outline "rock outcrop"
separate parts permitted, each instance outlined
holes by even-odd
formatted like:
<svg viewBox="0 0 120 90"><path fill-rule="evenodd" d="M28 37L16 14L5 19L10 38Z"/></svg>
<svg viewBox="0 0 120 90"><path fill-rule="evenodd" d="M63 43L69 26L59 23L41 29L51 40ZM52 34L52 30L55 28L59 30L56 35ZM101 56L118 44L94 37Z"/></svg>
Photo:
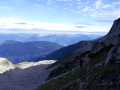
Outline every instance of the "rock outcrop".
<svg viewBox="0 0 120 90"><path fill-rule="evenodd" d="M120 18L116 19L118 20L115 20L113 25L108 34L118 33L119 32L120 34Z"/></svg>
<svg viewBox="0 0 120 90"><path fill-rule="evenodd" d="M92 52L95 53L99 52L100 50L107 47L111 45L116 45L120 43L120 18L116 20L115 20L113 24L113 25L108 33L108 34L101 38L95 41L94 41L92 49Z"/></svg>
<svg viewBox="0 0 120 90"><path fill-rule="evenodd" d="M0 58L0 73L3 73L12 69L15 69L14 63L13 65L11 62L4 58Z"/></svg>

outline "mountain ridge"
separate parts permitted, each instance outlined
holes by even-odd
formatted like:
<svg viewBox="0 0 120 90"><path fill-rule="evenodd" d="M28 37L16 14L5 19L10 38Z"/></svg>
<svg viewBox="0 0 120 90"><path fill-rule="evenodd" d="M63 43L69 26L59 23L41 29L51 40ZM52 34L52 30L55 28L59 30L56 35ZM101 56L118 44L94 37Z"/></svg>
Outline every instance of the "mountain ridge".
<svg viewBox="0 0 120 90"><path fill-rule="evenodd" d="M65 56L66 56L81 48L89 44L92 44L93 41L80 41L80 42L67 46L59 49L43 57L38 57L40 58L35 59L35 61L44 60L52 60L50 59L54 60L58 60L64 57Z"/></svg>
<svg viewBox="0 0 120 90"><path fill-rule="evenodd" d="M84 50L80 53L78 53L79 51L80 50L76 51L69 56L66 56L66 58L62 58L61 60L56 62L47 68L54 68L50 73L46 83L39 87L37 90L47 90L49 87L49 90L54 90L58 89L63 90L73 90L71 89L80 90L78 89L87 90L85 89L92 90L119 90L120 88L120 70L119 72L120 66L120 26L120 19L117 19L113 24L113 25L107 35L104 36L99 39L94 41L92 47L90 51L84 51ZM82 68L79 68L79 60L75 57L84 58L85 62Z"/></svg>
<svg viewBox="0 0 120 90"><path fill-rule="evenodd" d="M38 41L48 41L57 43L61 45L66 45L64 46L69 45L70 45L78 42L82 40L92 40L98 38L99 38L103 35L88 34L89 35L81 34L74 34L76 35L68 34L27 34L21 33L23 34L0 34L0 42L3 42L9 40L13 40L23 42Z"/></svg>

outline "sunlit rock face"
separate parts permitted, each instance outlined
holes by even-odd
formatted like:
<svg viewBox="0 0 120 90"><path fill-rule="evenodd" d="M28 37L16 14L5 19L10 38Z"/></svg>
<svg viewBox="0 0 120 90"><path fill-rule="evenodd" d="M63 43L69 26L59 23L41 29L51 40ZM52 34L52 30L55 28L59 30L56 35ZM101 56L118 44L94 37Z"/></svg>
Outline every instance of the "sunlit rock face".
<svg viewBox="0 0 120 90"><path fill-rule="evenodd" d="M0 58L0 74L10 70L13 69L15 69L14 63L13 65L11 62L4 58Z"/></svg>
<svg viewBox="0 0 120 90"><path fill-rule="evenodd" d="M43 65L47 65L57 62L54 60L47 60L36 62L24 62L16 64L15 65L5 58L0 58L0 74L5 73L3 72L9 71L16 68L16 67L20 69L24 69L34 66Z"/></svg>
<svg viewBox="0 0 120 90"><path fill-rule="evenodd" d="M25 62L19 63L15 65L17 68L23 69L28 68L33 66L42 65L47 65L57 62L54 60L43 60L45 61L33 62Z"/></svg>

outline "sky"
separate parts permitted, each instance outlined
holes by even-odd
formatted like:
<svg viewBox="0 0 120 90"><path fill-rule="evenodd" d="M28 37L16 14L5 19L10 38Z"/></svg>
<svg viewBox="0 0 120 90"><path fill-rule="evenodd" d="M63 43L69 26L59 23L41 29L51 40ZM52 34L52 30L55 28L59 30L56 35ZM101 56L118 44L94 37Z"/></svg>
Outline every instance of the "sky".
<svg viewBox="0 0 120 90"><path fill-rule="evenodd" d="M120 0L0 0L0 33L38 33L42 34L55 33L69 33L74 34L87 33L106 34L110 29L112 25L114 20L120 17Z"/></svg>

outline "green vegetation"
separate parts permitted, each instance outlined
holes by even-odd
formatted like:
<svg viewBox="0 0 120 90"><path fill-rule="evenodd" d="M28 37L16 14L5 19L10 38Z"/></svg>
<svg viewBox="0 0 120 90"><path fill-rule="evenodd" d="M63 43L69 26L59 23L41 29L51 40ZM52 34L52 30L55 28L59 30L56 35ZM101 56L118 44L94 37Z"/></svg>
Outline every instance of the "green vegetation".
<svg viewBox="0 0 120 90"><path fill-rule="evenodd" d="M93 58L97 57L98 55L105 51L109 52L108 51L115 45L111 44L110 45L103 48L98 52L89 54L88 57Z"/></svg>
<svg viewBox="0 0 120 90"><path fill-rule="evenodd" d="M76 67L79 67L79 60L76 59L70 62L64 63L64 66L58 67L57 71L56 69L55 72L50 74L48 80L51 78L58 76L69 71L70 71ZM105 60L105 59L107 55L106 53L108 53L108 50L111 48L108 49L107 47L106 51L104 48L105 51L103 51L98 55L91 60L87 65L88 66L89 64L90 67L93 66L99 62ZM86 52L81 55L85 54L84 55L89 53L89 51ZM79 55L79 57L80 57L80 56ZM83 70L83 72L84 72L84 71Z"/></svg>
<svg viewBox="0 0 120 90"><path fill-rule="evenodd" d="M116 89L116 86L115 85L111 85L110 82L117 82L117 85L120 85L120 82L117 81L117 75L120 74L120 64L116 64L114 60L110 60L110 61L105 67L104 64L105 61L104 61L107 56L107 54L113 46L114 45L111 45L106 48L102 49L99 53L96 53L99 55L93 55L93 56L89 62L84 67L80 69L76 68L74 72L72 71L69 73L59 78L57 78L53 80L51 80L48 82L39 87L38 90L57 90L61 88L62 86L67 84L68 83L72 83L71 85L77 89L75 90L77 90L78 86L77 88L77 83L75 82L74 81L78 79L83 80L81 81L86 81L86 78L88 78L87 81L88 82L86 88L88 90L108 90L112 88L112 90ZM68 63L67 67L63 68L66 70L70 70L78 66L75 64L78 63L77 60L76 61L69 63ZM98 63L103 63L101 67L101 65L96 66L96 64L100 64ZM58 75L63 74L60 71ZM86 53L84 54L86 54L90 53L88 52ZM73 68L68 68L71 66ZM72 65L76 65L77 66L72 66ZM62 69L61 70L62 72Z"/></svg>
<svg viewBox="0 0 120 90"><path fill-rule="evenodd" d="M55 67L61 63L62 62L64 62L62 61L68 59L68 57L71 57L73 53L67 55L66 56L61 59L60 59L53 64L46 68L49 69ZM87 54L91 52L89 51L87 51L83 53L79 56L82 57L83 57Z"/></svg>
<svg viewBox="0 0 120 90"><path fill-rule="evenodd" d="M54 71L56 72L50 74L49 77L49 79L60 75L69 71L70 71L76 67L78 67L79 63L78 64L76 60L73 60L73 61L66 63L64 63L64 65L60 67L56 68L58 69Z"/></svg>
<svg viewBox="0 0 120 90"><path fill-rule="evenodd" d="M112 85L106 84L104 85L99 85L93 86L93 88L91 89L96 90L109 90L111 86ZM87 90L92 90L88 88Z"/></svg>
<svg viewBox="0 0 120 90"><path fill-rule="evenodd" d="M77 67L79 67L79 60L75 59L71 61L66 63L62 63L64 64L64 67L59 67L56 73L55 71L54 74L51 75L50 73L49 80L51 78L62 74L72 70L73 69ZM72 54L70 54L61 59L56 62L47 68L48 69L52 68L58 65L62 62L63 62L63 60L69 57L71 57ZM82 57L90 52L91 51L87 51L84 53L81 54L83 55L78 57Z"/></svg>
<svg viewBox="0 0 120 90"><path fill-rule="evenodd" d="M110 81L115 82L117 81L117 76L112 76L115 75L120 74L120 66L119 68L120 65L116 65L116 64L110 62L107 66L103 67L105 66L101 67L99 67L92 69L94 68L91 69L90 67L89 71L92 73L90 73L92 77L91 78L88 83L88 88L89 88L93 86L94 86L95 89L93 90L109 90L110 87L111 89L111 85L109 85L109 82L112 82ZM101 83L103 84L104 83L103 80L107 81L106 82L106 84L102 85L98 84ZM101 89L99 88L102 87Z"/></svg>
<svg viewBox="0 0 120 90"><path fill-rule="evenodd" d="M37 90L49 90L47 89L51 90L55 90L59 88L63 85L67 83L71 82L77 79L83 80L88 76L90 76L93 72L94 70L96 73L96 70L91 69L87 70L87 65L85 66L84 67L80 69L76 69L72 74L72 72L67 74L67 75L61 77L50 81L38 88L40 89ZM91 61L88 63L91 63L92 59ZM104 55L102 58L105 57Z"/></svg>
<svg viewBox="0 0 120 90"><path fill-rule="evenodd" d="M57 60L56 62L46 68L49 69L55 67L58 65L62 62L63 62L63 60L71 56L73 53L67 55L61 59Z"/></svg>
<svg viewBox="0 0 120 90"><path fill-rule="evenodd" d="M92 88L94 90L109 90L110 87L111 89L111 85L110 85L107 83L103 85L99 85L99 83L101 83L103 79L105 80L106 78L106 82L114 81L118 78L114 77L112 77L112 72L113 73L120 73L119 69L120 70L120 69L119 65L116 65L109 63L106 67L102 66L104 67L91 68L91 67L87 69L87 65L84 67L80 69L77 69L73 72L69 73L66 75L56 79L50 81L38 88L37 90L55 90L61 88L61 86L62 86L73 81L78 79L83 80L85 80L89 75L90 79L88 81L87 90L88 90ZM72 83L73 87L75 87L75 82ZM118 69L116 69L117 67ZM109 76L110 74L111 76ZM108 76L110 77L107 77Z"/></svg>
<svg viewBox="0 0 120 90"><path fill-rule="evenodd" d="M82 72L85 71L83 72L87 71L85 69L87 68L84 68L80 69L76 69L73 74L72 72L67 74L67 75L61 77L50 81L38 88L38 90L55 90L59 88L63 85L67 83L71 82L79 78L82 78L80 79L84 78L84 74L86 74ZM74 84L73 83L73 85L74 85Z"/></svg>

